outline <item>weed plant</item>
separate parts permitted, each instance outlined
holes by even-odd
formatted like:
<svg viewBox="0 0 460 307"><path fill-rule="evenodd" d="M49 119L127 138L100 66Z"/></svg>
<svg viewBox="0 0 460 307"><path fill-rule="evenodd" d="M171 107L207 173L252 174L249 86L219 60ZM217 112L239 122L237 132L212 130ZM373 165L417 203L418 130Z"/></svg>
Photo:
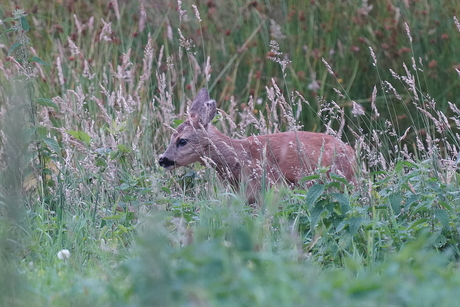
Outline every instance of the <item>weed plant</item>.
<svg viewBox="0 0 460 307"><path fill-rule="evenodd" d="M459 70L455 56L459 45L458 3L318 1L210 1L191 4L179 1L27 1L20 2L27 12L0 3L1 34L0 79L0 303L6 306L131 306L319 306L409 306L458 306L459 202ZM354 187L338 176L325 178L326 169L309 178L314 184L307 188L266 190L260 208L251 208L226 183L217 181L214 171L199 166L169 173L157 166L158 154L163 151L173 129L181 123L190 100L200 87L208 87L220 110L214 124L231 137L300 129L326 132L354 145L359 163L358 184Z"/></svg>

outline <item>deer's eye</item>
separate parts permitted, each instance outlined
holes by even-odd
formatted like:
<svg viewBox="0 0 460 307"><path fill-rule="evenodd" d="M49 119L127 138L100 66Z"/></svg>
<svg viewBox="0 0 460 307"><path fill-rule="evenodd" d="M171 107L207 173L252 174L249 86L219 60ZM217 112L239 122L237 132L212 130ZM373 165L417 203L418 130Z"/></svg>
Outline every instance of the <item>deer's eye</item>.
<svg viewBox="0 0 460 307"><path fill-rule="evenodd" d="M179 139L177 143L178 146L183 146L187 144L187 140L185 139Z"/></svg>

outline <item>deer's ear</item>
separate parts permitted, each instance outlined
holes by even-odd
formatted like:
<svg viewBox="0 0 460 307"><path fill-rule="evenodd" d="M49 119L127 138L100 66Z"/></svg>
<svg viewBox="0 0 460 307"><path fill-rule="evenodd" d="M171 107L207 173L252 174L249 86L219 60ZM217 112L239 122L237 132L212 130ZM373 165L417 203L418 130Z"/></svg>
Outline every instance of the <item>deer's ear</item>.
<svg viewBox="0 0 460 307"><path fill-rule="evenodd" d="M204 88L202 88L197 95L195 99L189 109L189 115L193 122L197 124L199 123L205 126L211 122L214 117L216 113L216 101L210 99L208 91Z"/></svg>

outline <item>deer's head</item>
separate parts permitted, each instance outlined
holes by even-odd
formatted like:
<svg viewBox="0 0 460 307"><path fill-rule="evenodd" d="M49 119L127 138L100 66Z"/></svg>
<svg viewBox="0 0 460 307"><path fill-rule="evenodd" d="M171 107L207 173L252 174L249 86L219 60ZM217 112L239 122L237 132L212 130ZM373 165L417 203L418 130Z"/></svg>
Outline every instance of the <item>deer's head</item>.
<svg viewBox="0 0 460 307"><path fill-rule="evenodd" d="M159 165L167 169L171 170L177 167L188 165L195 162L199 162L210 145L210 141L208 136L207 129L209 124L214 117L216 112L216 102L210 99L208 91L203 87L197 95L188 111L188 119L178 126L175 132L172 134L169 145L165 152L159 158Z"/></svg>

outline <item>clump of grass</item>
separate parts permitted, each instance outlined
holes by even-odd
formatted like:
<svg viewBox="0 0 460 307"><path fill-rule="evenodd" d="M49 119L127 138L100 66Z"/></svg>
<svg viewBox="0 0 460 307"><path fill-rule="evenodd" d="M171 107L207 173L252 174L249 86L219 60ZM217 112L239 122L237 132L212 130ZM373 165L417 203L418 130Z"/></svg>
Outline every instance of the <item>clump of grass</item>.
<svg viewBox="0 0 460 307"><path fill-rule="evenodd" d="M27 48L28 38L25 34L29 27L23 11L17 10L11 19L15 24L10 30L17 33L17 41L10 49L8 54L16 53L15 57L10 58L18 72L17 79L12 81L5 89L2 103L0 148L0 152L3 162L0 168L0 260L1 265L0 274L2 276L0 284L1 288L1 303L8 305L26 305L29 297L28 293L23 298L20 294L24 291L24 279L15 271L16 257L27 248L28 223L25 215L26 211L23 205L25 201L24 188L26 176L31 173L30 153L28 149L32 144L32 137L34 133L34 109L31 78L33 74L31 66L29 62ZM28 127L32 125L32 130Z"/></svg>

